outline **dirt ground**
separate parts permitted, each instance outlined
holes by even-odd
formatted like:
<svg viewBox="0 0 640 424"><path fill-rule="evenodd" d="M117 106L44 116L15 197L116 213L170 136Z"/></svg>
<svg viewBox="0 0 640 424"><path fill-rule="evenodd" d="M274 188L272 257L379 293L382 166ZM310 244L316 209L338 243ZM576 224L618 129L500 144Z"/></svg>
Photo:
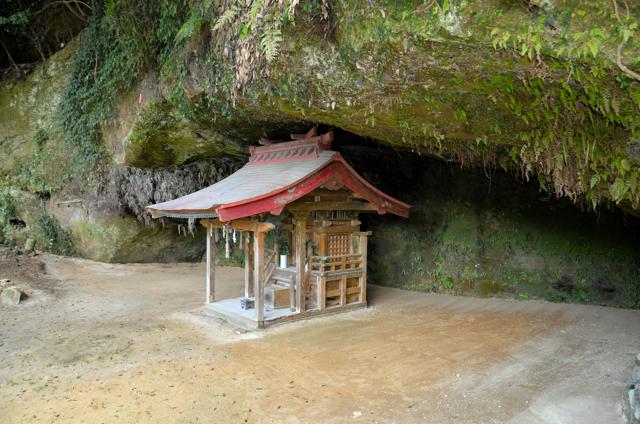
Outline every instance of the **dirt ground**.
<svg viewBox="0 0 640 424"><path fill-rule="evenodd" d="M369 309L280 326L265 331L245 332L202 314L204 267L199 264L156 264L114 265L44 255L37 258L0 263L0 275L28 288L30 296L20 307L0 306L0 423L173 423L621 423L621 403L635 354L640 350L640 311L528 301L464 298L371 287ZM218 277L222 295L238 294L241 289L242 269L220 267Z"/></svg>

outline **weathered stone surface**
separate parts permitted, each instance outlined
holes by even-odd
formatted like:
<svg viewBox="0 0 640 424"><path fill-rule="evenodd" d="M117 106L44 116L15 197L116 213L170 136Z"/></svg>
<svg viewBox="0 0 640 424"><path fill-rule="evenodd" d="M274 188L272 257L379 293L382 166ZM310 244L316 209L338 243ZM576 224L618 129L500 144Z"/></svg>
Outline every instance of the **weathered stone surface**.
<svg viewBox="0 0 640 424"><path fill-rule="evenodd" d="M9 287L10 283L10 279L0 279L0 292Z"/></svg>
<svg viewBox="0 0 640 424"><path fill-rule="evenodd" d="M612 63L617 42L613 36L601 41L601 55L584 56L589 65L583 68L568 55L558 54L559 38L575 39L570 48L580 47L578 33L616 24L608 19L611 3L600 1L583 3L584 9L568 9L565 3L543 8L530 8L526 2L512 2L506 14L503 1L457 2L446 11L417 7L413 2L361 3L356 8L349 2L336 2L334 11L335 37L327 39L298 30L298 26L285 29L279 56L269 66L268 77L254 79L231 108L228 90L230 66L222 66L227 48L217 51L215 41L196 50L189 43L188 78L185 90L192 103L193 114L204 123L215 118L217 128L247 139L257 125L273 128L277 123L311 121L341 128L363 137L369 137L398 149L407 149L451 161L503 168L540 176L557 194L576 199L582 197L594 203L608 198L633 211L640 212L640 163L627 151L637 145L639 83L635 82L623 86L616 81L624 78ZM560 22L559 16L567 17L557 28L529 27L535 22ZM493 48L493 37L502 34L510 40L502 48ZM537 53L527 51L533 46L516 38L536 37ZM580 77L596 69L603 69L597 80ZM634 41L625 48L631 58L640 44ZM200 88L198 96L189 96L194 86ZM590 143L588 153L583 143ZM638 14L635 6L630 13Z"/></svg>
<svg viewBox="0 0 640 424"><path fill-rule="evenodd" d="M636 384L634 389L631 390L629 395L631 400L630 402L631 412L630 420L630 424L640 424L640 384Z"/></svg>
<svg viewBox="0 0 640 424"><path fill-rule="evenodd" d="M35 244L35 239L31 238L27 238L26 242L25 240L24 251L26 253L30 253L34 250Z"/></svg>
<svg viewBox="0 0 640 424"><path fill-rule="evenodd" d="M19 304L21 300L23 294L20 288L16 286L10 286L3 290L0 294L0 301L5 305L9 305L14 306Z"/></svg>
<svg viewBox="0 0 640 424"><path fill-rule="evenodd" d="M627 226L621 225L622 214L604 212L600 215L580 213L567 201L548 199L543 203L537 185L520 183L505 172L486 173L481 169L462 170L429 158L417 158L411 155L378 155L378 148L369 149L362 146L343 146L343 154L364 176L386 192L413 205L409 219L398 219L390 216L364 215L368 229L373 231L369 247L369 282L408 289L485 296L512 296L523 299L542 298L553 301L590 302L615 306L639 307L637 292L631 282L640 280L637 249L640 222L629 220Z"/></svg>

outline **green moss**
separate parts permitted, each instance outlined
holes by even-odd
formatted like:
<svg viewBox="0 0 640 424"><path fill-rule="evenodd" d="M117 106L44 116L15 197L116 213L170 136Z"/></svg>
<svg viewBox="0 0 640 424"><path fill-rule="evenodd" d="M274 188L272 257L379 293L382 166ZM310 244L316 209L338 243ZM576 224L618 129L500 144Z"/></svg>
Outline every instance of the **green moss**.
<svg viewBox="0 0 640 424"><path fill-rule="evenodd" d="M131 166L150 168L163 167L181 164L203 158L226 156L244 157L247 153L228 138L202 128L191 121L178 117L167 102L161 101L148 106L135 121L133 128L128 137L128 144L126 148L125 163Z"/></svg>
<svg viewBox="0 0 640 424"><path fill-rule="evenodd" d="M38 134L42 135L42 131L46 132L48 141L44 147L48 149L58 149L62 143L59 137L58 128L54 125L56 108L67 79L71 60L75 51L76 43L71 43L50 58L45 65L38 68L24 81L8 80L0 82L0 175L15 175L21 172L18 168L21 160L25 160L36 152L39 148L37 141L41 139ZM56 166L60 169L60 162L56 161ZM68 161L64 162L68 166Z"/></svg>
<svg viewBox="0 0 640 424"><path fill-rule="evenodd" d="M16 216L16 209L15 200L8 188L4 187L0 191L0 238L2 243L11 244L14 238L13 229L9 221Z"/></svg>
<svg viewBox="0 0 640 424"><path fill-rule="evenodd" d="M174 262L201 261L206 247L206 233L200 225L194 228L192 233L188 232L184 223L182 224L170 224L164 227L159 225L140 228L139 232L134 236L124 240L120 240L117 250L111 260L113 262Z"/></svg>
<svg viewBox="0 0 640 424"><path fill-rule="evenodd" d="M80 254L84 257L95 260L107 262L113 261L121 245L130 239L135 238L140 230L139 225L136 221L130 218L127 219L116 217L110 219L93 222L84 221L70 224L68 229L73 243Z"/></svg>
<svg viewBox="0 0 640 424"><path fill-rule="evenodd" d="M95 217L91 222L83 221L70 224L68 230L76 250L81 256L95 260L107 262L168 262L199 261L204 253L206 233L198 225L192 233L188 232L185 224L168 223L161 225L148 226L141 223L131 216L112 216L103 218Z"/></svg>
<svg viewBox="0 0 640 424"><path fill-rule="evenodd" d="M75 253L69 234L60 225L54 217L45 210L41 210L36 216L33 224L29 231L34 236L39 249L60 255L71 255Z"/></svg>
<svg viewBox="0 0 640 424"><path fill-rule="evenodd" d="M587 199L594 207L608 200L633 210L640 210L640 162L628 152L639 131L639 85L625 77L610 59L619 40L621 26L612 14L610 2L598 1L583 7L567 4L537 8L514 2L485 1L456 3L390 2L375 3L357 0L334 5L335 37L326 39L313 23L308 31L300 31L298 26L284 26L279 58L269 65L268 75L249 84L233 104L229 92L234 69L214 42L207 45L196 35L187 43L188 49L173 66L172 85L190 91L197 85L200 121L215 115L223 130L247 138L229 127L256 119L273 127L283 121L309 121L327 124L404 149L465 163L503 168L542 179L549 190L572 199ZM635 39L626 46L632 57L639 47ZM184 108L185 98L178 95L172 101ZM599 53L585 55L597 40Z"/></svg>
<svg viewBox="0 0 640 424"><path fill-rule="evenodd" d="M171 45L184 17L184 2L164 1L158 4L141 1L97 3L86 30L81 34L80 42L67 87L63 93L58 116L67 144L73 148L75 162L83 166L82 170L92 172L99 171L107 153L102 143L101 126L113 118L117 97L131 89L144 73L162 61Z"/></svg>

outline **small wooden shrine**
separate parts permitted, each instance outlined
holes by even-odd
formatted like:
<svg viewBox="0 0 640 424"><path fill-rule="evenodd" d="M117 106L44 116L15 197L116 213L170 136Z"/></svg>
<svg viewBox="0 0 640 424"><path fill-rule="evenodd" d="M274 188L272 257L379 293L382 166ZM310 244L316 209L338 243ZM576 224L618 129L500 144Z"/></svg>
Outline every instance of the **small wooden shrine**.
<svg viewBox="0 0 640 424"><path fill-rule="evenodd" d="M255 328L326 313L364 307L367 303L367 238L372 233L360 231L359 213L391 213L408 218L410 206L379 191L353 170L338 152L330 150L334 132L318 135L314 128L305 134L292 135L292 141L279 142L265 139L260 140L261 146L251 147L249 162L235 173L211 186L174 200L149 206L148 210L154 218L167 217L198 219L207 230L206 281L206 310L244 327ZM216 253L214 233L221 226L243 232L245 259L244 298L217 299L215 286L215 257ZM289 247L287 257L279 257L278 237L269 246L265 246L265 235L277 227ZM277 223L269 222L269 215L281 216Z"/></svg>

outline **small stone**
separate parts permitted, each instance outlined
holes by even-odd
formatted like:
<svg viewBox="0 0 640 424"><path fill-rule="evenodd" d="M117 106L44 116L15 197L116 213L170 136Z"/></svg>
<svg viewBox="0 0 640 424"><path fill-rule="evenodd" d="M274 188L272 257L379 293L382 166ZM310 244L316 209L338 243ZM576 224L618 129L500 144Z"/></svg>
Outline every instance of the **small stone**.
<svg viewBox="0 0 640 424"><path fill-rule="evenodd" d="M24 249L25 253L31 253L33 250L35 246L35 240L32 238L28 238L25 243Z"/></svg>
<svg viewBox="0 0 640 424"><path fill-rule="evenodd" d="M8 279L0 279L0 292L9 286L10 282L10 280Z"/></svg>
<svg viewBox="0 0 640 424"><path fill-rule="evenodd" d="M4 289L0 295L0 300L3 304L8 305L18 305L22 297L22 291L16 286L11 286Z"/></svg>

